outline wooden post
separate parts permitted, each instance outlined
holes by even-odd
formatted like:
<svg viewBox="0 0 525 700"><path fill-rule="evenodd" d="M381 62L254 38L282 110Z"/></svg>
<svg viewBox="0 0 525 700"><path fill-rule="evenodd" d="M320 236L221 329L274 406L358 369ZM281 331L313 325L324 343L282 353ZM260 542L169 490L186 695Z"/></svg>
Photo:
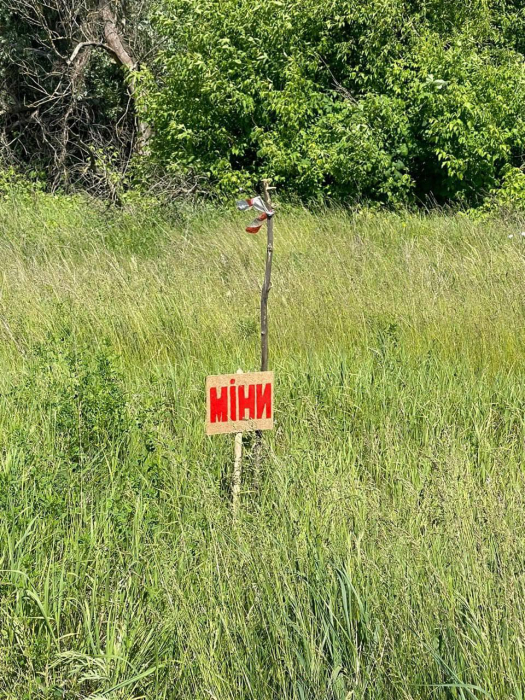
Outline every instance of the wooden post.
<svg viewBox="0 0 525 700"><path fill-rule="evenodd" d="M261 293L261 304L260 308L261 328L261 371L268 371L268 358L269 354L268 349L268 298L271 287L271 277L273 254L273 217L267 219L267 245L265 275ZM270 209L272 209L270 190L274 189L269 186L270 181L266 179L262 181L263 187L263 195L266 206Z"/></svg>
<svg viewBox="0 0 525 700"><path fill-rule="evenodd" d="M234 462L234 466L232 478L232 508L234 521L237 519L239 510L242 473L242 454L243 434L241 432L235 434ZM242 370L238 369L236 374L243 374Z"/></svg>
<svg viewBox="0 0 525 700"><path fill-rule="evenodd" d="M269 359L268 338L268 299L271 288L271 278L273 255L273 244L274 240L273 223L273 217L267 219L267 241L265 274L261 294L260 312L261 334L261 371L267 371ZM262 451L262 431L257 431L256 435L255 454L255 462L254 485L255 489L259 488L260 482ZM263 198L268 209L272 209L272 205L270 193L274 188L270 186L270 180L262 179L263 193Z"/></svg>

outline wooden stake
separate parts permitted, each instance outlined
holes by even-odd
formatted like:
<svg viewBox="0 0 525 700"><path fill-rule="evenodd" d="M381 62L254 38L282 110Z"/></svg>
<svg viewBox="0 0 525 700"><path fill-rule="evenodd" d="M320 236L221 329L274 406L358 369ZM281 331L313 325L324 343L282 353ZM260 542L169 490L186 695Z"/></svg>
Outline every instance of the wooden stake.
<svg viewBox="0 0 525 700"><path fill-rule="evenodd" d="M260 316L261 320L261 371L267 371L269 354L268 349L268 298L271 287L271 277L273 254L273 217L267 220L267 247L265 273L261 294ZM266 205L270 210L272 207L270 193L270 189L275 189L269 186L270 181L266 179L262 181L263 187L263 195Z"/></svg>
<svg viewBox="0 0 525 700"><path fill-rule="evenodd" d="M273 243L274 239L273 230L273 217L267 220L267 243L265 273L264 280L261 292L260 314L261 332L261 371L267 371L269 359L268 338L268 299L271 288L271 278L273 255ZM262 431L257 431L255 449L255 463L254 486L258 490L260 480L262 453ZM270 193L274 188L270 186L270 180L262 179L263 192L263 196L266 206L272 210L272 205Z"/></svg>
<svg viewBox="0 0 525 700"><path fill-rule="evenodd" d="M243 434L241 432L235 434L234 462L234 466L232 478L232 508L234 521L237 519L239 510L242 473L242 456ZM243 374L242 370L238 369L236 374Z"/></svg>

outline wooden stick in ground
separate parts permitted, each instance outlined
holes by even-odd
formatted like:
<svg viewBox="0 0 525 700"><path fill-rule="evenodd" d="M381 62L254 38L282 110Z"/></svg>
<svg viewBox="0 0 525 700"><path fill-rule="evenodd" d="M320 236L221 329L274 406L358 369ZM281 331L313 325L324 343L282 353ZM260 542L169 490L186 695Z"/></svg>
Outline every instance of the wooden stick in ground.
<svg viewBox="0 0 525 700"><path fill-rule="evenodd" d="M274 239L273 230L273 217L267 220L267 239L266 260L264 281L261 292L260 317L261 329L261 371L267 371L269 359L268 338L268 299L271 288L271 278L273 254L273 243ZM254 486L258 490L260 480L262 453L262 431L257 431L255 450L255 463ZM270 187L270 181L266 179L262 181L263 189L263 196L266 206L272 210L272 205L270 191L275 188Z"/></svg>
<svg viewBox="0 0 525 700"><path fill-rule="evenodd" d="M243 435L241 431L235 435L234 465L232 480L232 508L234 521L238 516L240 501L240 497L242 474L242 447ZM236 374L243 374L242 370L238 369Z"/></svg>
<svg viewBox="0 0 525 700"><path fill-rule="evenodd" d="M271 287L271 278L273 254L273 217L267 219L267 245L265 275L261 293L260 317L261 321L261 371L267 371L269 354L268 347L268 298ZM270 209L272 208L271 198L270 193L269 180L263 180L263 195L266 206Z"/></svg>

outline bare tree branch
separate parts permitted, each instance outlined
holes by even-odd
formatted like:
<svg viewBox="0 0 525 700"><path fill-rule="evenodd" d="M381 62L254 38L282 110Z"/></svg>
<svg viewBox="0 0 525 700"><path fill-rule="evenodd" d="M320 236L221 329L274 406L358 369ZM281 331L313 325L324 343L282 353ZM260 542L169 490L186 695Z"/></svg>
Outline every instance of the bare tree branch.
<svg viewBox="0 0 525 700"><path fill-rule="evenodd" d="M103 49L114 56L118 58L118 56L113 49L109 45L102 42L96 41L84 41L77 44L70 57L67 61L67 64L70 65L74 62L78 55L80 51L87 47L97 47Z"/></svg>
<svg viewBox="0 0 525 700"><path fill-rule="evenodd" d="M120 62L123 65L132 70L135 68L135 63L124 45L120 34L117 28L117 21L114 13L110 6L109 0L100 0L99 5L101 15L103 23L103 29L106 42Z"/></svg>

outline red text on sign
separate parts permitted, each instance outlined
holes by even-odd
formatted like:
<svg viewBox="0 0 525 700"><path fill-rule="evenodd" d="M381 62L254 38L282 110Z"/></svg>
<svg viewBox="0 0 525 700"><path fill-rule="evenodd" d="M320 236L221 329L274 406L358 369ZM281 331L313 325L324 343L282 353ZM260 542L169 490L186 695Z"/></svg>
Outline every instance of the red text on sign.
<svg viewBox="0 0 525 700"><path fill-rule="evenodd" d="M210 390L210 419L211 423L241 420L249 420L265 418L272 419L272 383L235 386L233 379L228 387L217 388L213 386Z"/></svg>

